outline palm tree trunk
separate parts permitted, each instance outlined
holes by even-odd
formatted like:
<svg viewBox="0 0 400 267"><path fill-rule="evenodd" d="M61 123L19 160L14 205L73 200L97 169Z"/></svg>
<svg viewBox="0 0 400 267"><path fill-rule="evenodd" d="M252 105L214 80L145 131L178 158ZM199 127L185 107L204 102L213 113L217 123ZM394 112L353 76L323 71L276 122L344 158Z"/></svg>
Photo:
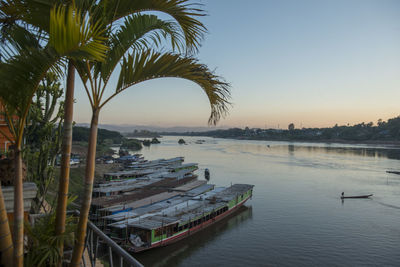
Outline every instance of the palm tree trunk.
<svg viewBox="0 0 400 267"><path fill-rule="evenodd" d="M12 266L13 258L13 246L11 234L5 205L4 200L4 198L1 187L0 185L0 234L1 238L0 245L1 260L0 264L2 264L5 266Z"/></svg>
<svg viewBox="0 0 400 267"><path fill-rule="evenodd" d="M59 185L57 205L56 216L56 235L62 235L65 231L65 225L67 204L68 196L69 182L70 162L70 158L72 146L72 132L73 114L74 92L75 69L71 61L69 61L68 68L65 102L64 103L64 113L63 136L62 145L61 168L60 176L59 181ZM60 258L62 258L63 252L63 243L61 243L59 248Z"/></svg>
<svg viewBox="0 0 400 267"><path fill-rule="evenodd" d="M97 139L98 124L99 114L99 109L94 109L92 115L88 148L88 151L86 161L85 180L83 200L81 205L80 216L77 228L76 239L71 261L70 266L77 267L79 266L82 256L84 248L87 225L92 196L95 166L95 162Z"/></svg>
<svg viewBox="0 0 400 267"><path fill-rule="evenodd" d="M20 145L15 146L15 153L14 157L15 163L15 169L14 192L14 266L23 267L23 258L24 254L23 247L24 231L23 233L24 215L23 195L22 168L22 155Z"/></svg>

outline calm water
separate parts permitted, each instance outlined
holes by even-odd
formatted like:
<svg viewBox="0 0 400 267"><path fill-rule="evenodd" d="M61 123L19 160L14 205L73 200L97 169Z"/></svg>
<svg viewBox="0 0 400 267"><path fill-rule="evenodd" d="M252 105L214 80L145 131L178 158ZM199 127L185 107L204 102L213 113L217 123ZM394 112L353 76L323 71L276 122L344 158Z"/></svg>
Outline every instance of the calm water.
<svg viewBox="0 0 400 267"><path fill-rule="evenodd" d="M253 197L245 206L232 216L185 240L167 247L148 251L134 256L146 266L400 266L400 175L387 174L385 170L400 170L400 149L369 146L231 140L198 137L183 137L188 145L178 145L177 141L181 137L163 137L160 145L153 145L140 151L148 159L184 156L186 162L198 162L200 168L199 175L203 176L204 168L209 168L211 173L211 183L221 186L228 186L232 183L247 183L255 185ZM358 199L341 201L339 195L343 190L347 195L374 193L373 199ZM197 139L207 140L204 144L194 144Z"/></svg>

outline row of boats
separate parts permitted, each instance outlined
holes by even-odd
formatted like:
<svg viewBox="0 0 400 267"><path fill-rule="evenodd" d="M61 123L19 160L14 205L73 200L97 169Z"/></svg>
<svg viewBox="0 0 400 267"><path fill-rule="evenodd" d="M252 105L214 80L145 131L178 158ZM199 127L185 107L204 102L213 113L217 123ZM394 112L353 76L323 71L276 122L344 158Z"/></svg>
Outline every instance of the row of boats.
<svg viewBox="0 0 400 267"><path fill-rule="evenodd" d="M220 220L236 210L252 196L253 185L245 184L234 184L229 187L217 187L213 184L209 184L208 180L200 179L194 172L199 169L197 163L183 163L185 158L181 157L148 161L138 157L138 161L132 161L125 165L125 169L119 172L105 173L103 181L97 183L93 191L93 197L90 214L90 219L104 232L120 245L130 252L138 252L156 247L168 245L191 235Z"/></svg>

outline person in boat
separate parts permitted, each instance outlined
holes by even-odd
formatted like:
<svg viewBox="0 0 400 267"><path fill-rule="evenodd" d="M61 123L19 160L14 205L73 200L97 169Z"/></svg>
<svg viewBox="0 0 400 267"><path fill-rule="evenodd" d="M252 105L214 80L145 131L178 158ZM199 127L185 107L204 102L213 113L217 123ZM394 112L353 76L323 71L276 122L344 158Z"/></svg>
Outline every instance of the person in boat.
<svg viewBox="0 0 400 267"><path fill-rule="evenodd" d="M341 195L342 199L344 196L344 192L342 192Z"/></svg>
<svg viewBox="0 0 400 267"><path fill-rule="evenodd" d="M208 168L206 168L205 171L204 176L205 174L205 179L209 180L210 178L210 173Z"/></svg>

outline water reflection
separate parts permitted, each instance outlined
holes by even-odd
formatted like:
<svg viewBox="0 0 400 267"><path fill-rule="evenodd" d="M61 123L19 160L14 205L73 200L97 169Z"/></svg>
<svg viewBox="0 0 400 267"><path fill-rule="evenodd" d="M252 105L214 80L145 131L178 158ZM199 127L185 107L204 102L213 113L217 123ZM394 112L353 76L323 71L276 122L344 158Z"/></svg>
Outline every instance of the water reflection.
<svg viewBox="0 0 400 267"><path fill-rule="evenodd" d="M289 155L292 156L294 155L295 147L293 144L292 144L288 145L288 147Z"/></svg>
<svg viewBox="0 0 400 267"><path fill-rule="evenodd" d="M391 159L400 160L400 149L395 148L391 148L359 147L349 147L315 146L301 146L293 144L289 144L287 145L274 145L270 146L271 149L276 150L287 150L290 156L294 156L296 152L297 153L307 152L308 153L322 153L343 155L350 156L358 156L380 158L386 158Z"/></svg>
<svg viewBox="0 0 400 267"><path fill-rule="evenodd" d="M191 236L174 244L161 248L150 250L134 256L145 266L154 266L158 267L165 266L178 266L181 262L183 260L187 258L198 250L211 243L220 236L241 224L245 221L252 218L252 207L241 206L237 211L226 218ZM156 252L157 257L154 256Z"/></svg>
<svg viewBox="0 0 400 267"><path fill-rule="evenodd" d="M194 143L199 137L183 137L188 144L180 147L177 143L180 137L163 137L162 143L141 151L146 158L151 159L184 156L186 162L198 162L202 171L198 173L203 176L204 167L211 170L211 182L219 186L228 186L231 182L255 184L254 198L246 204L252 205L254 214L240 213L207 229L188 239L164 248L152 250L136 256L147 266L176 266L283 266L400 266L399 246L400 242L400 175L386 173L387 170L399 170L400 148L386 146L283 142L216 139L218 144L211 144L211 138L203 138L207 141L201 145ZM358 200L348 201L342 206L339 199L341 191L359 195L373 192L374 196L371 200Z"/></svg>

